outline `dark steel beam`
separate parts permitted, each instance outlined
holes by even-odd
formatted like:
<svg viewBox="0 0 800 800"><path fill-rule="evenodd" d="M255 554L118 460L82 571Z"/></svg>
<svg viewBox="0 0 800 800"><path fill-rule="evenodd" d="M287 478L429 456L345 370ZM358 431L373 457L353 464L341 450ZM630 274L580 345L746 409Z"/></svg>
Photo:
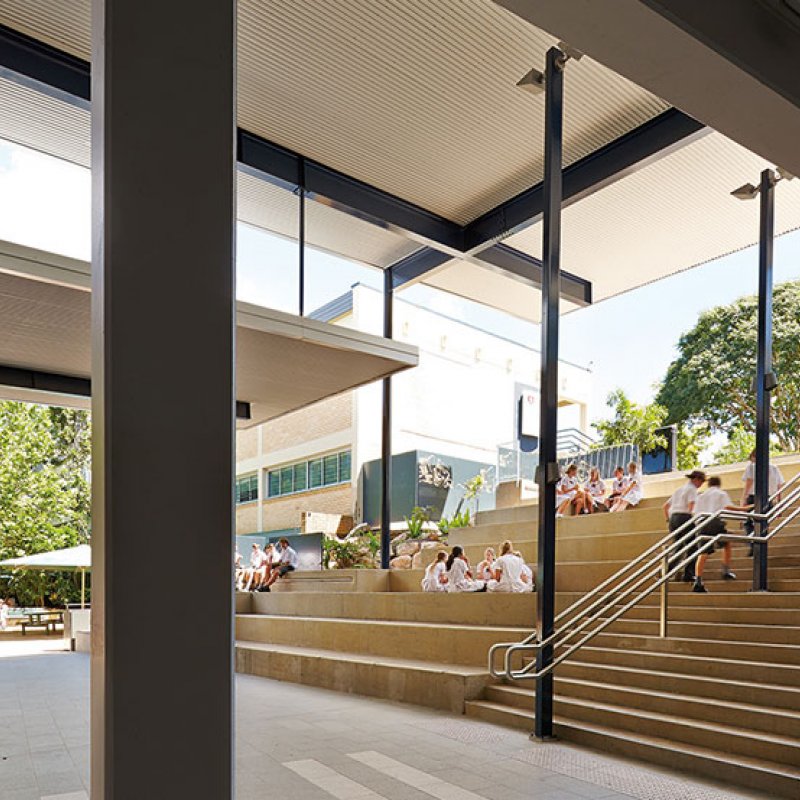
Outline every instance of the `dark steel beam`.
<svg viewBox="0 0 800 800"><path fill-rule="evenodd" d="M555 616L556 486L559 476L557 457L558 376L560 276L560 240L562 193L563 91L565 55L554 46L546 55L545 80L545 152L544 167L543 246L540 389L541 397L538 482L537 607L537 633L540 643L553 634ZM553 738L554 677L551 673L536 679L534 735L538 740ZM538 649L536 659L537 672L549 666L553 659L553 647L549 646Z"/></svg>
<svg viewBox="0 0 800 800"><path fill-rule="evenodd" d="M391 267L393 282L393 288L396 289L421 278L435 269L451 260L452 256L432 248L424 247L394 263Z"/></svg>
<svg viewBox="0 0 800 800"><path fill-rule="evenodd" d="M381 541L381 568L389 570L391 553L391 506L392 484L392 377L385 377L382 383L382 445L381 468L381 488L382 494L380 543ZM383 336L391 340L393 332L393 270L390 266L384 272L384 307Z"/></svg>
<svg viewBox="0 0 800 800"><path fill-rule="evenodd" d="M564 169L563 186L564 207L582 199L641 168L708 131L704 125L674 108L668 110L581 159ZM498 206L464 227L464 251L469 254L474 254L488 247L494 242L507 237L542 219L545 203L544 182L540 182Z"/></svg>
<svg viewBox="0 0 800 800"><path fill-rule="evenodd" d="M91 397L91 379L75 376L4 365L0 365L0 385L10 387L19 388L70 396Z"/></svg>
<svg viewBox="0 0 800 800"><path fill-rule="evenodd" d="M773 264L774 220L774 190L775 176L772 170L766 169L761 174L759 198L760 204L758 296L756 394L756 453L754 482L755 512L762 514L768 510L769 498L769 454L771 397L770 393L774 380L772 373ZM754 544L753 591L768 591L768 571L767 566L768 544ZM759 522L759 536L767 535L767 523Z"/></svg>

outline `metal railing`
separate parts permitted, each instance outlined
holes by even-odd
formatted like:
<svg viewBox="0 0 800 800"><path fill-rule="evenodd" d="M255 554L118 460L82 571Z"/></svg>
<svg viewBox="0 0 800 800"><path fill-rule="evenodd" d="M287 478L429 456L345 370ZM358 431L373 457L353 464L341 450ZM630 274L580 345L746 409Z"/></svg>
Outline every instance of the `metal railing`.
<svg viewBox="0 0 800 800"><path fill-rule="evenodd" d="M748 520L768 524L778 519L800 499L800 472L770 498L771 508L766 514L722 510L713 514L697 514L673 532L669 533L557 616L553 633L540 643L536 631L521 642L497 643L489 649L489 671L494 678L533 679L543 677L657 590L661 589L659 624L659 636L666 637L668 633L668 582L702 553L711 551L716 543L723 541L757 544L769 541L800 515L800 504L766 535L754 536L727 533L703 534L702 530L716 519ZM535 656L542 648L552 648L554 658L537 672L535 659L515 670L512 663L514 656L526 654ZM496 668L496 653L504 651L502 672ZM794 484L798 484L779 501L773 502Z"/></svg>

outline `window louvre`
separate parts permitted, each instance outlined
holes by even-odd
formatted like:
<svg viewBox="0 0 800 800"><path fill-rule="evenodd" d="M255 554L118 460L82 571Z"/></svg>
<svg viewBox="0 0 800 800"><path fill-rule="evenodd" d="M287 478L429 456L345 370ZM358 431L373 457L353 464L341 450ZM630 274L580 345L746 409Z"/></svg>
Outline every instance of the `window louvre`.
<svg viewBox="0 0 800 800"><path fill-rule="evenodd" d="M323 457L288 465L269 471L267 477L267 493L270 498L307 491L351 481L351 451L347 450L327 455ZM257 476L251 476L253 481L257 497ZM237 499L240 495L239 484L237 480Z"/></svg>

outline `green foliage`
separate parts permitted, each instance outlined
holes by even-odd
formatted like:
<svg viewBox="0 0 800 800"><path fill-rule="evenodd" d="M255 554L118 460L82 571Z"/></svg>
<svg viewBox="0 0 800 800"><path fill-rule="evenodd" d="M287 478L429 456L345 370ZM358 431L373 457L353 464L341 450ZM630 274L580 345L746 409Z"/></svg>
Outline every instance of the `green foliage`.
<svg viewBox="0 0 800 800"><path fill-rule="evenodd" d="M642 406L631 401L622 389L616 389L607 397L607 404L614 412L614 417L610 420L603 420L592 424L601 436L601 446L619 445L630 443L638 446L640 453L648 452L658 447L664 447L667 443L664 436L656 433L656 429L663 426L667 413L666 409L655 403Z"/></svg>
<svg viewBox="0 0 800 800"><path fill-rule="evenodd" d="M450 529L457 528L469 527L471 523L471 513L469 508L465 508L462 512L454 514L450 521Z"/></svg>
<svg viewBox="0 0 800 800"><path fill-rule="evenodd" d="M694 327L680 338L678 345L679 356L670 364L656 401L666 408L669 421L679 423L705 423L714 431L721 431L734 438L736 430L749 431L755 430L755 397L750 387L755 372L757 329L757 297L746 296L728 305L716 307L701 315ZM773 359L779 386L772 393L772 425L777 445L781 451L797 451L800 447L800 371L796 368L800 360L800 280L777 285L773 297L774 328Z"/></svg>
<svg viewBox="0 0 800 800"><path fill-rule="evenodd" d="M372 568L376 566L376 561L380 546L380 539L378 534L370 529L352 532L342 540L335 536L323 537L322 546L322 566L326 569L341 568Z"/></svg>
<svg viewBox="0 0 800 800"><path fill-rule="evenodd" d="M69 547L88 542L90 530L90 424L87 412L0 401L0 560ZM21 605L41 604L46 601L54 605L79 600L79 575L16 571L7 587Z"/></svg>
<svg viewBox="0 0 800 800"><path fill-rule="evenodd" d="M443 516L436 524L441 536L442 537L446 537L451 529L452 525L450 520Z"/></svg>
<svg viewBox="0 0 800 800"><path fill-rule="evenodd" d="M755 433L746 430L740 426L736 426L730 434L726 443L713 453L714 463L719 465L746 462L755 447ZM770 455L778 455L781 451L773 441L770 447Z"/></svg>
<svg viewBox="0 0 800 800"><path fill-rule="evenodd" d="M683 471L693 470L700 466L700 455L707 448L709 441L708 425L700 424L693 426L679 425L677 432L677 469Z"/></svg>
<svg viewBox="0 0 800 800"><path fill-rule="evenodd" d="M431 519L431 510L427 507L421 507L417 506L412 509L411 517L404 517L408 532L407 538L410 540L422 538L425 531L425 526Z"/></svg>

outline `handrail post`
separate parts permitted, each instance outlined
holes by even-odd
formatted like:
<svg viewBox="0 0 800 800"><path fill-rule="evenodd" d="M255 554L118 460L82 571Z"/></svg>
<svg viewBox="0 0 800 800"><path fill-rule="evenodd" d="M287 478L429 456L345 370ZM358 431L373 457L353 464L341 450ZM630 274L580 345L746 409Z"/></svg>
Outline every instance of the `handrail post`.
<svg viewBox="0 0 800 800"><path fill-rule="evenodd" d="M663 580L660 591L659 628L659 636L662 638L668 638L668 620L669 580ZM665 579L669 570L669 557L665 554L662 559L661 572L662 579Z"/></svg>

